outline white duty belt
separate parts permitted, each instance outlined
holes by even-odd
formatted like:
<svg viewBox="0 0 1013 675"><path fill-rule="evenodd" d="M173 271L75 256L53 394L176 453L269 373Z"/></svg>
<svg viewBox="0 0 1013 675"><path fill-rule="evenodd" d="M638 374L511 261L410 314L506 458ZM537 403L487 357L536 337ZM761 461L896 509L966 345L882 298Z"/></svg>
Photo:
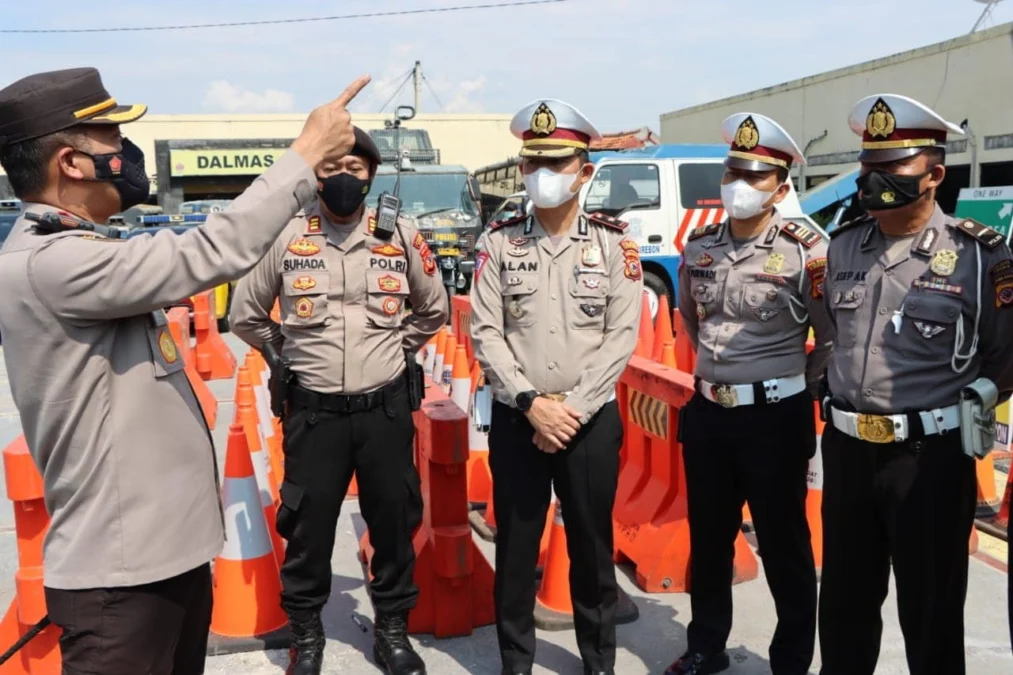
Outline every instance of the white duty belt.
<svg viewBox="0 0 1013 675"><path fill-rule="evenodd" d="M836 429L854 438L873 443L883 443L904 442L911 437L911 426L910 419L916 415L920 418L925 435L935 435L958 429L960 425L959 405L953 405L948 407L908 414L881 415L856 413L843 411L831 406L830 408L833 424Z"/></svg>
<svg viewBox="0 0 1013 675"><path fill-rule="evenodd" d="M697 389L706 399L724 407L729 408L747 405L753 405L759 402L774 403L805 391L807 387L805 375L801 374L794 376L767 380L753 384L715 384L702 379L698 379ZM763 400L758 399L759 395L763 395Z"/></svg>

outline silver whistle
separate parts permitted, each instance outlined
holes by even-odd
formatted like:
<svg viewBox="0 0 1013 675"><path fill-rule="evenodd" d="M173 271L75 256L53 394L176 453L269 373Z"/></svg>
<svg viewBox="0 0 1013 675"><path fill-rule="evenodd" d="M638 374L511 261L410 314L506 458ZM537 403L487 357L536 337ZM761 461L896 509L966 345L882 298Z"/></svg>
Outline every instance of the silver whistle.
<svg viewBox="0 0 1013 675"><path fill-rule="evenodd" d="M902 327L902 320L904 309L904 305L903 303L899 310L894 311L892 316L891 321L893 325L895 333L899 335Z"/></svg>

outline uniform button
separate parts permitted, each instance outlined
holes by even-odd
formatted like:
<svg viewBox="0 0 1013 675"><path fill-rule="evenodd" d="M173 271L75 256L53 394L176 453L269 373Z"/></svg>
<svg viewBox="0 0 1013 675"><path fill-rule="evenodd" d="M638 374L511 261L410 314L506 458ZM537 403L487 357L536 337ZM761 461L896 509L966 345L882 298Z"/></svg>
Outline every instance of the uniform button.
<svg viewBox="0 0 1013 675"><path fill-rule="evenodd" d="M549 370L553 370L557 367L556 366L555 362L553 362L548 364L548 368Z"/></svg>
<svg viewBox="0 0 1013 675"><path fill-rule="evenodd" d="M554 334L557 332L557 328L553 326L554 327L550 327L550 333Z"/></svg>
<svg viewBox="0 0 1013 675"><path fill-rule="evenodd" d="M554 264L554 265L558 263L558 260L557 259L553 259L552 263Z"/></svg>
<svg viewBox="0 0 1013 675"><path fill-rule="evenodd" d="M863 396L867 397L871 397L873 395L873 391L870 389L867 389L863 390Z"/></svg>
<svg viewBox="0 0 1013 675"><path fill-rule="evenodd" d="M882 307L878 309L878 311L880 315L884 315L887 314L888 310L886 308Z"/></svg>
<svg viewBox="0 0 1013 675"><path fill-rule="evenodd" d="M910 308L916 308L918 305L918 301L913 299L911 300L910 300L908 304L909 304Z"/></svg>
<svg viewBox="0 0 1013 675"><path fill-rule="evenodd" d="M889 276L892 276L893 272L893 270L891 269L889 269L885 271L885 274Z"/></svg>
<svg viewBox="0 0 1013 675"><path fill-rule="evenodd" d="M870 351L871 351L872 354L878 354L880 351L881 350L877 347L872 347Z"/></svg>
<svg viewBox="0 0 1013 675"><path fill-rule="evenodd" d="M550 297L552 300L556 300L557 299L557 295L555 294L551 294Z"/></svg>
<svg viewBox="0 0 1013 675"><path fill-rule="evenodd" d="M957 315L957 311L956 309L952 307L948 309L948 315L952 318L956 316Z"/></svg>

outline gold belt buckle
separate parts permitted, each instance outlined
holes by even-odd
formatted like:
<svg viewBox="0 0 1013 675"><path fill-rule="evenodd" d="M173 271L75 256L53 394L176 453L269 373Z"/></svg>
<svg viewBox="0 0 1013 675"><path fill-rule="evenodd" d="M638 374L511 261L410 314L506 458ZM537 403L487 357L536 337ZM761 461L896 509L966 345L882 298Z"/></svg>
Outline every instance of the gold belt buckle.
<svg viewBox="0 0 1013 675"><path fill-rule="evenodd" d="M563 402L567 399L565 395L561 394L547 393L549 394L544 394L544 397L557 402Z"/></svg>
<svg viewBox="0 0 1013 675"><path fill-rule="evenodd" d="M857 421L857 430L859 439L867 442L884 444L895 442L895 433L893 421L890 418L878 415L868 414L858 414Z"/></svg>
<svg viewBox="0 0 1013 675"><path fill-rule="evenodd" d="M731 408L737 406L739 402L736 390L733 385L722 384L720 385L712 385L711 390L712 395L718 404L726 408Z"/></svg>

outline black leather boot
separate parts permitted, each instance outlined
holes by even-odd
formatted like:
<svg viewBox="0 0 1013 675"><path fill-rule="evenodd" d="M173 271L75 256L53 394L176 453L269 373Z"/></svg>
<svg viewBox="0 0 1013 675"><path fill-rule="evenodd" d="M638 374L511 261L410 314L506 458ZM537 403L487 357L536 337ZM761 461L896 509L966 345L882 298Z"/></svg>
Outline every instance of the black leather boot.
<svg viewBox="0 0 1013 675"><path fill-rule="evenodd" d="M378 665L389 675L426 675L425 665L421 658L414 650L407 636L407 612L390 614L379 614L376 618L374 632L374 657Z"/></svg>
<svg viewBox="0 0 1013 675"><path fill-rule="evenodd" d="M313 614L306 617L289 617L289 623L292 634L292 642L289 653L290 663L285 675L321 675L323 656L326 640L319 614Z"/></svg>

